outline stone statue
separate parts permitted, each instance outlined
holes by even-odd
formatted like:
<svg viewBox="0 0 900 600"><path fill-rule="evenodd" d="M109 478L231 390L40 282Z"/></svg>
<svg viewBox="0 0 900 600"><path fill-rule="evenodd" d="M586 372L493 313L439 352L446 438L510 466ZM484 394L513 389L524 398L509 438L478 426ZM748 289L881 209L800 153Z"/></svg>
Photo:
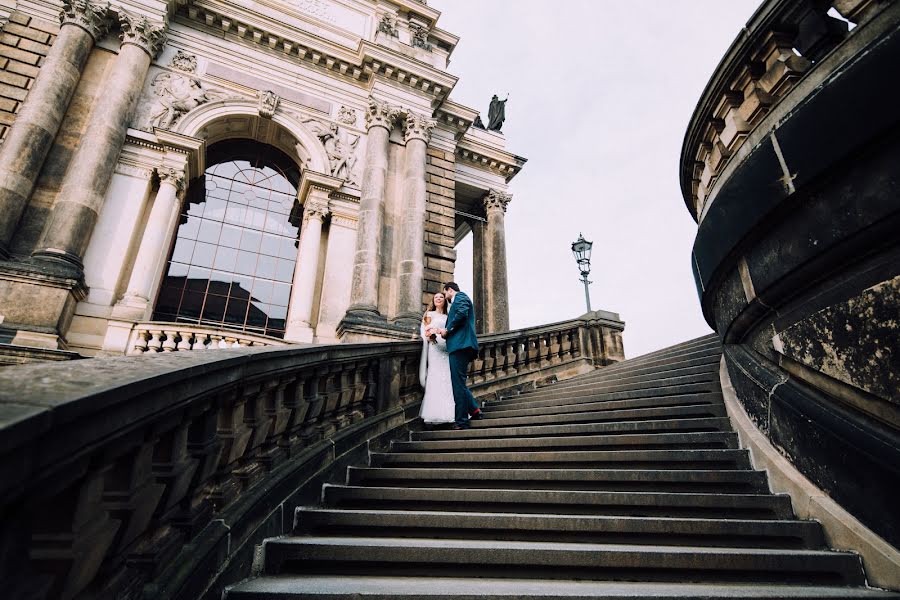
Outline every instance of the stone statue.
<svg viewBox="0 0 900 600"><path fill-rule="evenodd" d="M485 129L485 127L481 118L478 114L473 122L473 126L479 129Z"/></svg>
<svg viewBox="0 0 900 600"><path fill-rule="evenodd" d="M184 114L202 104L214 99L201 86L200 82L192 77L167 72L163 72L156 76L153 82L153 91L157 98L150 111L150 125L162 129L168 129Z"/></svg>
<svg viewBox="0 0 900 600"><path fill-rule="evenodd" d="M488 115L488 122L487 129L491 131L500 131L505 120L505 104L508 99L508 97L502 101L499 100L497 95L493 95L489 108Z"/></svg>
<svg viewBox="0 0 900 600"><path fill-rule="evenodd" d="M326 124L313 119L304 122L320 140L323 145L330 164L331 176L346 180L348 184L357 185L357 177L354 168L357 162L356 149L361 136L351 134L345 129L340 127L335 123Z"/></svg>

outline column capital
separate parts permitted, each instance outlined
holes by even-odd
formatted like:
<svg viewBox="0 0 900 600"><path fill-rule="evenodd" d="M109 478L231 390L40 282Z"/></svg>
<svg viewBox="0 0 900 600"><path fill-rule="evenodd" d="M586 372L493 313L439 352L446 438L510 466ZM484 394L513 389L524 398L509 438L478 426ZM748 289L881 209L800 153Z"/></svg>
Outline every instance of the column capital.
<svg viewBox="0 0 900 600"><path fill-rule="evenodd" d="M500 211L505 213L508 205L512 198L512 194L511 194L494 189L490 189L487 195L483 198L483 202L485 209L488 214L495 211Z"/></svg>
<svg viewBox="0 0 900 600"><path fill-rule="evenodd" d="M161 166L156 168L156 172L162 186L163 183L171 185L179 192L184 189L185 175L183 170L167 166Z"/></svg>
<svg viewBox="0 0 900 600"><path fill-rule="evenodd" d="M166 41L166 34L167 24L148 20L145 16L130 14L123 11L118 15L121 29L121 45L131 44L139 47L146 52L153 60L158 55Z"/></svg>
<svg viewBox="0 0 900 600"><path fill-rule="evenodd" d="M412 140L417 139L422 141L427 145L430 141L431 133L437 122L424 115L411 111L407 111L404 126L404 138L407 143Z"/></svg>
<svg viewBox="0 0 900 600"><path fill-rule="evenodd" d="M91 2L87 0L63 0L63 5L59 14L60 25L76 25L91 35L95 43L104 37L112 24L109 12L109 3L105 1L101 2Z"/></svg>
<svg viewBox="0 0 900 600"><path fill-rule="evenodd" d="M304 222L311 219L315 219L321 222L329 213L328 202L319 198L310 197L304 205L303 210L303 220Z"/></svg>
<svg viewBox="0 0 900 600"><path fill-rule="evenodd" d="M371 96L368 99L368 106L366 112L366 126L368 130L374 127L381 127L386 129L390 132L400 112L399 108L385 101L381 101Z"/></svg>

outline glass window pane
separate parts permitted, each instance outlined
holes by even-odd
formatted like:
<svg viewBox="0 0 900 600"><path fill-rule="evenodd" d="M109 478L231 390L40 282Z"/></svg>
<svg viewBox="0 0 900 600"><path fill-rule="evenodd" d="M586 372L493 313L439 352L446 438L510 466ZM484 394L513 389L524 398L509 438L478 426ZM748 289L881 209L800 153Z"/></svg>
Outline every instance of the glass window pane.
<svg viewBox="0 0 900 600"><path fill-rule="evenodd" d="M273 279L275 275L276 259L270 256L260 255L257 265L256 274L257 277L261 277L269 279Z"/></svg>
<svg viewBox="0 0 900 600"><path fill-rule="evenodd" d="M177 314L182 295L181 282L174 282L172 286L167 280L161 289L157 302L157 311L172 314Z"/></svg>
<svg viewBox="0 0 900 600"><path fill-rule="evenodd" d="M188 206L188 211L187 213L189 216L202 217L204 210L205 206L205 202L200 203L190 203Z"/></svg>
<svg viewBox="0 0 900 600"><path fill-rule="evenodd" d="M229 271L234 271L235 267L235 263L238 252L236 249L220 246L217 251L214 266L217 269Z"/></svg>
<svg viewBox="0 0 900 600"><path fill-rule="evenodd" d="M266 231L278 234L281 234L285 233L285 227L286 217L282 214L270 211L267 215L267 219L265 227Z"/></svg>
<svg viewBox="0 0 900 600"><path fill-rule="evenodd" d="M173 252L171 260L187 264L191 263L191 258L194 250L195 242L192 240L179 238L176 242Z"/></svg>
<svg viewBox="0 0 900 600"><path fill-rule="evenodd" d="M210 270L200 267L192 266L189 271L186 289L196 291L206 292L208 282L210 275Z"/></svg>
<svg viewBox="0 0 900 600"><path fill-rule="evenodd" d="M185 291L179 310L179 319L184 318L190 321L196 322L199 318L205 296L203 293Z"/></svg>
<svg viewBox="0 0 900 600"><path fill-rule="evenodd" d="M262 234L256 231L244 229L243 232L240 244L240 249L252 252L259 252L260 244L262 238Z"/></svg>
<svg viewBox="0 0 900 600"><path fill-rule="evenodd" d="M293 278L294 265L294 261L283 259L278 259L276 265L276 272L275 279L284 282L291 282Z"/></svg>
<svg viewBox="0 0 900 600"><path fill-rule="evenodd" d="M167 275L168 278L177 278L181 279L180 286L184 284L183 278L186 278L190 267L186 264L182 264L173 262L170 265Z"/></svg>
<svg viewBox="0 0 900 600"><path fill-rule="evenodd" d="M257 302L251 302L248 312L247 321L247 326L266 327L268 305Z"/></svg>
<svg viewBox="0 0 900 600"><path fill-rule="evenodd" d="M225 220L224 219L227 204L224 199L207 196L207 206L204 215L204 219L213 219L219 221Z"/></svg>
<svg viewBox="0 0 900 600"><path fill-rule="evenodd" d="M231 298L228 302L225 317L225 321L229 323L238 323L243 325L245 320L248 304L248 300Z"/></svg>
<svg viewBox="0 0 900 600"><path fill-rule="evenodd" d="M265 222L266 212L259 208L250 206L247 210L245 221L245 226L258 230L262 230Z"/></svg>
<svg viewBox="0 0 900 600"><path fill-rule="evenodd" d="M295 245L296 241L294 238L286 237L281 237L279 240L279 256L282 258L286 258L292 260L296 260L297 248Z"/></svg>
<svg viewBox="0 0 900 600"><path fill-rule="evenodd" d="M248 299L251 297L251 293L253 282L252 278L235 274L233 277L233 281L230 295L235 298Z"/></svg>
<svg viewBox="0 0 900 600"><path fill-rule="evenodd" d="M202 320L205 322L221 322L224 317L225 308L227 299L221 296L207 295L205 305L203 309Z"/></svg>
<svg viewBox="0 0 900 600"><path fill-rule="evenodd" d="M239 274L252 276L255 272L258 255L255 253L243 251L238 251L237 259L234 271Z"/></svg>
<svg viewBox="0 0 900 600"><path fill-rule="evenodd" d="M277 236L269 234L264 234L262 237L262 243L259 250L261 254L273 256L277 256L279 251L280 242L280 238Z"/></svg>
<svg viewBox="0 0 900 600"><path fill-rule="evenodd" d="M225 222L242 225L245 219L246 207L234 202L229 202L226 209Z"/></svg>
<svg viewBox="0 0 900 600"><path fill-rule="evenodd" d="M195 216L188 216L186 222L179 227L177 234L178 238L196 239L199 229L201 221L199 217Z"/></svg>
<svg viewBox="0 0 900 600"><path fill-rule="evenodd" d="M257 279L255 283L254 282L252 297L256 302L268 303L271 301L273 290L273 282L267 280Z"/></svg>
<svg viewBox="0 0 900 600"><path fill-rule="evenodd" d="M218 243L222 227L221 223L214 221L203 219L199 229L198 240L200 241L214 244Z"/></svg>
<svg viewBox="0 0 900 600"><path fill-rule="evenodd" d="M233 248L237 248L241 239L241 228L231 225L224 225L222 229L221 235L219 240L219 244L225 246Z"/></svg>
<svg viewBox="0 0 900 600"><path fill-rule="evenodd" d="M283 306L288 306L291 289L291 284L275 283L273 287L273 291L271 299L271 303L274 305Z"/></svg>
<svg viewBox="0 0 900 600"><path fill-rule="evenodd" d="M201 242L197 242L194 251L191 261L191 264L204 267L212 267L216 249L216 245Z"/></svg>

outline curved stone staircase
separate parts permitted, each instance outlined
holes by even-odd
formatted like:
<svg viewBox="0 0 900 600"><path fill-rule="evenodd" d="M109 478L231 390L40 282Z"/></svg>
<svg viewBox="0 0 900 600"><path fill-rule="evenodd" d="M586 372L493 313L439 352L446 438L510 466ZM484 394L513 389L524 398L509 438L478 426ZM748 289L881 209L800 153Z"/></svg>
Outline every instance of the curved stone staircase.
<svg viewBox="0 0 900 600"><path fill-rule="evenodd" d="M346 485L325 485L320 506L297 508L293 537L268 540L264 547L264 575L230 589L228 600L335 598L535 598L900 598L897 594L868 589L858 556L826 549L820 524L793 518L789 496L770 494L764 472L754 471L726 416L718 380L720 349L717 338L708 336L485 406L486 417L467 431L425 431L413 433L411 441L395 442L388 453L372 454L369 467L349 467Z"/></svg>

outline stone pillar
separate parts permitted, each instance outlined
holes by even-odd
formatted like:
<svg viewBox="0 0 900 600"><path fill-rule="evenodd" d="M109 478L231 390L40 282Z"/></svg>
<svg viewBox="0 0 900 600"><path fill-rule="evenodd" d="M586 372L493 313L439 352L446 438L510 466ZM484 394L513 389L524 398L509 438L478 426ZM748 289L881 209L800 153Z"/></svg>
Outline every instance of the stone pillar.
<svg viewBox="0 0 900 600"><path fill-rule="evenodd" d="M397 320L398 324L412 328L417 327L423 311L424 247L426 209L426 152L431 133L436 123L425 116L409 112L405 120L404 134L406 145L402 186L402 203L399 241L400 259L398 274L398 301Z"/></svg>
<svg viewBox="0 0 900 600"><path fill-rule="evenodd" d="M152 59L161 49L165 39L165 24L149 22L145 17L120 13L122 45L109 75L105 93L100 96L92 112L84 134L67 170L55 203L33 255L37 258L61 261L82 269L82 258L88 244L131 119Z"/></svg>
<svg viewBox="0 0 900 600"><path fill-rule="evenodd" d="M316 325L316 340L320 343L338 343L337 328L349 305L350 300L351 274L347 267L353 256L356 240L356 232L358 224L356 213L341 214L332 209L328 230L321 298L319 305L319 315Z"/></svg>
<svg viewBox="0 0 900 600"><path fill-rule="evenodd" d="M476 333L482 334L486 332L486 301L487 297L485 275L485 254L484 244L485 222L473 219L469 222L473 238L473 298L476 320Z"/></svg>
<svg viewBox="0 0 900 600"><path fill-rule="evenodd" d="M491 189L483 201L487 218L484 243L484 263L486 299L484 303L486 315L486 333L509 331L509 317L507 271L505 236L505 212L512 195Z"/></svg>
<svg viewBox="0 0 900 600"><path fill-rule="evenodd" d="M385 195L388 165L389 137L398 113L398 108L370 97L366 118L368 132L364 174L362 184L357 241L353 267L351 290L351 305L347 314L364 318L381 317L378 308L378 286L381 267L382 238L385 206Z"/></svg>
<svg viewBox="0 0 900 600"><path fill-rule="evenodd" d="M159 188L148 218L125 294L118 305L134 309L135 318L140 318L150 303L150 298L153 287L159 276L160 263L165 261L169 250L167 242L180 210L180 201L184 187L185 174L182 170L169 167L161 167L156 170L160 180Z"/></svg>
<svg viewBox="0 0 900 600"><path fill-rule="evenodd" d="M63 7L60 13L61 29L0 150L0 258L8 258L8 248L30 196L39 173L56 136L94 44L104 36L109 26L108 3L90 2L83 0L63 0Z"/></svg>
<svg viewBox="0 0 900 600"><path fill-rule="evenodd" d="M328 191L312 188L304 206L299 249L293 280L285 334L285 340L308 343L313 341L314 333L311 321L316 288L316 281L319 268L321 239L323 222L328 213Z"/></svg>

